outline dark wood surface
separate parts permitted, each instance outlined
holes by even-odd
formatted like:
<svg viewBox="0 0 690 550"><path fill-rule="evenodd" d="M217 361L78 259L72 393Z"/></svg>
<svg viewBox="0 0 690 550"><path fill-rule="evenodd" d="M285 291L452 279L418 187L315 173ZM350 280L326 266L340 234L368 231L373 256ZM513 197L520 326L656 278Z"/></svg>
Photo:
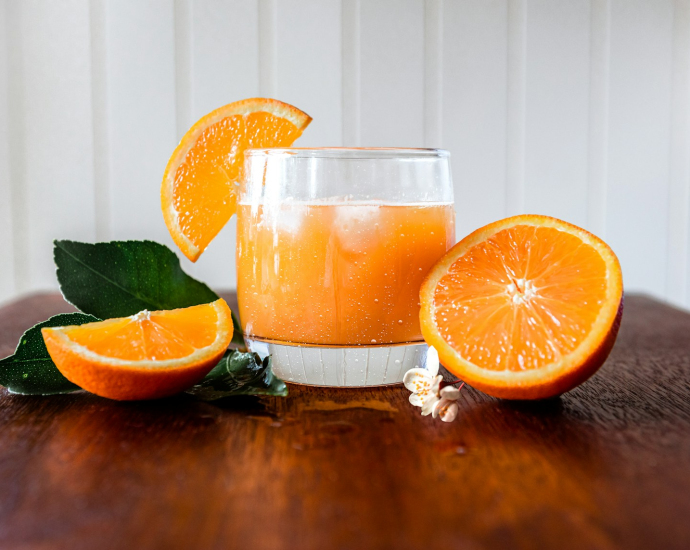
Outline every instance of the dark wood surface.
<svg viewBox="0 0 690 550"><path fill-rule="evenodd" d="M215 406L182 396L154 402L119 403L84 393L41 398L0 393L0 549L89 549L362 548L431 549L435 548L690 549L690 315L644 297L628 297L621 332L610 359L593 379L559 399L532 403L513 403L492 399L472 389L463 390L460 418L450 425L423 416L408 404L405 388L333 390L291 386L289 398L242 398ZM0 357L11 353L23 330L53 314L71 309L56 295L36 295L0 309Z"/></svg>

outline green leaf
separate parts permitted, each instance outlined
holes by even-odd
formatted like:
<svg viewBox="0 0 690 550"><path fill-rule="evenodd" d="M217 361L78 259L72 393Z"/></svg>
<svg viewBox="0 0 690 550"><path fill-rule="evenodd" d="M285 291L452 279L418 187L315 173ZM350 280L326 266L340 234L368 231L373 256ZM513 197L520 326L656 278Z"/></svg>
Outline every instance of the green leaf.
<svg viewBox="0 0 690 550"><path fill-rule="evenodd" d="M72 392L81 389L68 380L59 372L49 355L41 333L41 328L45 327L68 326L100 321L98 318L80 313L70 313L57 315L27 330L21 338L14 354L0 361L0 383L14 393L31 395L36 394L47 395Z"/></svg>
<svg viewBox="0 0 690 550"><path fill-rule="evenodd" d="M205 401L211 401L231 396L244 395L258 395L285 396L289 393L286 384L272 373L270 355L262 361L257 353L246 353L235 350L228 350L216 367L198 384L185 392Z"/></svg>
<svg viewBox="0 0 690 550"><path fill-rule="evenodd" d="M244 348L245 344L242 332L241 326L237 317L234 312L230 312L232 313L232 320L234 329L233 334L232 343Z"/></svg>
<svg viewBox="0 0 690 550"><path fill-rule="evenodd" d="M105 319L131 316L143 310L167 310L192 306L216 301L218 297L208 286L192 278L182 271L178 257L167 246L151 241L117 241L93 244L62 240L54 242L54 257L57 268L57 276L64 298L83 312Z"/></svg>

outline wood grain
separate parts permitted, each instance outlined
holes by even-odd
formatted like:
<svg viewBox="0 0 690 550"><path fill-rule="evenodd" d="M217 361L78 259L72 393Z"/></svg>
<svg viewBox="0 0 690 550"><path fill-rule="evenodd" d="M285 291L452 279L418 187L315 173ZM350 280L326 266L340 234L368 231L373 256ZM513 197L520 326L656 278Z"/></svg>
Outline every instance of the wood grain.
<svg viewBox="0 0 690 550"><path fill-rule="evenodd" d="M422 417L408 403L404 388L336 390L291 386L289 398L241 398L212 406L183 396L153 402L117 403L85 393L39 398L0 393L0 549L182 548L209 549L376 548L573 548L680 549L690 547L690 326L690 315L644 297L628 298L621 333L609 361L593 379L559 399L525 404L495 400L471 389L463 390L460 418L450 425ZM11 352L20 333L33 323L68 308L56 295L30 297L0 310L0 354Z"/></svg>

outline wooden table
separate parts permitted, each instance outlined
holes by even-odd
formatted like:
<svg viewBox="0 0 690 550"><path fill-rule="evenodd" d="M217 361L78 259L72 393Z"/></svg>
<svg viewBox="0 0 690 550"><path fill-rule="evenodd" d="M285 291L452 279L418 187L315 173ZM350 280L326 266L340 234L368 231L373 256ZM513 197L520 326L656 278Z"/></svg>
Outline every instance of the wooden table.
<svg viewBox="0 0 690 550"><path fill-rule="evenodd" d="M241 398L216 406L182 396L159 401L119 403L81 392L65 396L35 397L0 394L0 549L91 549L128 548L203 549L468 548L567 548L690 549L690 315L642 296L628 298L621 333L609 361L593 379L560 399L531 403L514 403L492 399L472 389L463 390L460 418L450 425L423 416L408 404L405 388L335 390L290 386L289 398ZM57 295L37 295L0 308L0 357L11 353L23 330L55 313L71 310Z"/></svg>

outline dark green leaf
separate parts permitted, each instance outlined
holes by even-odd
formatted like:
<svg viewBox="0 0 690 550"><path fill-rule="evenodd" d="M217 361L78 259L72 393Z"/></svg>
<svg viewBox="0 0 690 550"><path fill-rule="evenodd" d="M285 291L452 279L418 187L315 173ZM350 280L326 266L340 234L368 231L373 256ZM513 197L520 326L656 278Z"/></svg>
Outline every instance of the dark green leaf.
<svg viewBox="0 0 690 550"><path fill-rule="evenodd" d="M25 394L39 394L46 395L72 392L80 389L61 374L50 358L41 333L41 328L49 327L79 325L99 321L98 318L80 313L70 313L57 315L44 322L37 324L24 333L13 355L0 361L0 383L14 393Z"/></svg>
<svg viewBox="0 0 690 550"><path fill-rule="evenodd" d="M216 367L198 384L185 392L205 401L211 401L230 396L243 395L257 395L286 396L288 392L286 384L272 373L270 356L261 361L257 353L246 353L235 350L228 350Z"/></svg>
<svg viewBox="0 0 690 550"><path fill-rule="evenodd" d="M117 241L93 244L70 241L54 241L54 257L57 268L57 276L64 298L84 312L104 319L130 316L144 310L167 310L186 307L215 301L219 298L208 286L192 278L182 271L178 258L167 246L151 241Z"/></svg>
<svg viewBox="0 0 690 550"><path fill-rule="evenodd" d="M244 340L242 333L240 324L234 312L232 312L232 318L234 330L233 333L232 343L242 347L246 346Z"/></svg>

